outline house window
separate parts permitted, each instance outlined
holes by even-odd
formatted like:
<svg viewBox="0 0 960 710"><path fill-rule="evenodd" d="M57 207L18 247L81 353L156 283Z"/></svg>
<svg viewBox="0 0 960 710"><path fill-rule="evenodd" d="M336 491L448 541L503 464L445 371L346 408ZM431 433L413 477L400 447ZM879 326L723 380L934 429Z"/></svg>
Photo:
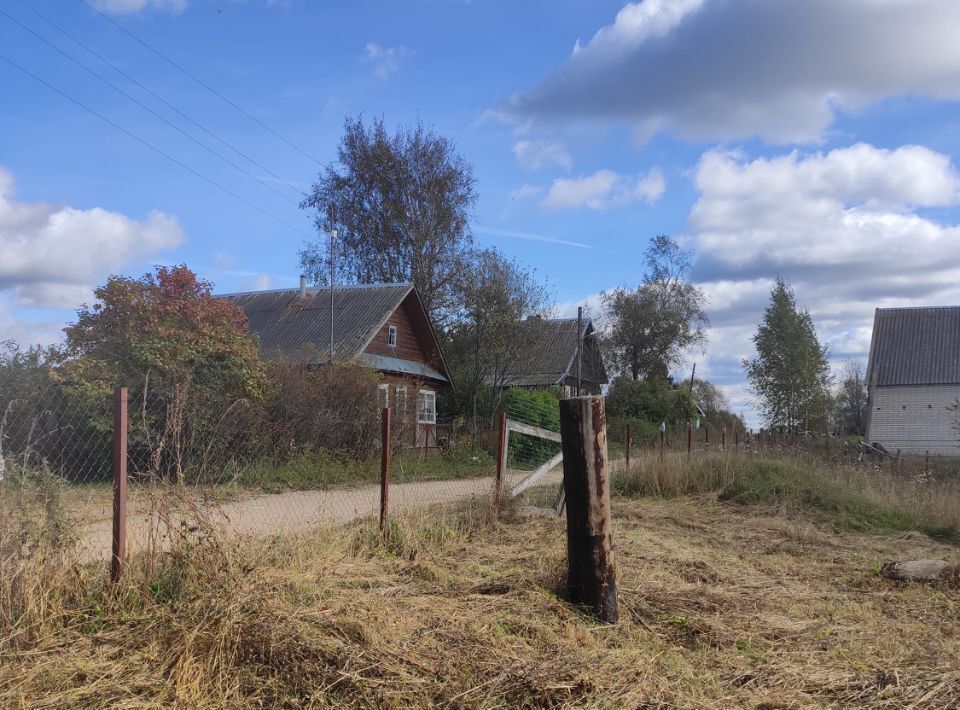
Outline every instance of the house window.
<svg viewBox="0 0 960 710"><path fill-rule="evenodd" d="M392 347L396 347L397 343L397 330L396 326L390 325L388 327L388 346Z"/></svg>
<svg viewBox="0 0 960 710"><path fill-rule="evenodd" d="M389 384L378 384L378 405L382 408L390 407L389 394Z"/></svg>
<svg viewBox="0 0 960 710"><path fill-rule="evenodd" d="M427 424L436 424L436 392L427 390L420 390L419 394L418 423Z"/></svg>
<svg viewBox="0 0 960 710"><path fill-rule="evenodd" d="M398 386L395 390L395 406L397 414L401 419L405 419L407 414L407 388Z"/></svg>

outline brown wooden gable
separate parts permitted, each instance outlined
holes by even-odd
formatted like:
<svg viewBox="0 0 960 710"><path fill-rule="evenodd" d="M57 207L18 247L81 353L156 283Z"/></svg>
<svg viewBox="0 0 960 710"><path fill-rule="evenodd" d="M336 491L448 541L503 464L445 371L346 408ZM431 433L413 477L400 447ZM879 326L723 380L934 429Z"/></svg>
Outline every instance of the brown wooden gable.
<svg viewBox="0 0 960 710"><path fill-rule="evenodd" d="M440 349L429 321L415 292L411 291L408 295L391 314L377 333L367 345L363 352L368 354L400 359L428 365L449 377ZM396 346L389 345L389 331L391 325L397 328L397 341Z"/></svg>

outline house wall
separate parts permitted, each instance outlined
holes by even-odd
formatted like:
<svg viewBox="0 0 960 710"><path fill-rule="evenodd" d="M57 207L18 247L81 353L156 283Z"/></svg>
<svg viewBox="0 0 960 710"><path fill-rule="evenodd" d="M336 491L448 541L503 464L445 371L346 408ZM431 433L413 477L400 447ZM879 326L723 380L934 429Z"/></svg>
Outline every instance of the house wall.
<svg viewBox="0 0 960 710"><path fill-rule="evenodd" d="M960 399L960 385L916 385L912 386L872 386L870 392L870 416L866 441L880 444L893 454L899 449L905 454L951 456L960 456L960 432L957 428L958 413L948 409Z"/></svg>
<svg viewBox="0 0 960 710"><path fill-rule="evenodd" d="M416 325L412 316L413 306L408 298L394 312L366 348L364 352L371 354L397 358L435 366L437 358L435 353L431 351L432 336ZM388 332L391 325L397 327L397 344L394 348L388 344Z"/></svg>
<svg viewBox="0 0 960 710"><path fill-rule="evenodd" d="M389 405L391 409L391 422L393 439L403 444L420 448L433 448L437 446L437 430L436 425L418 423L419 391L425 390L437 393L439 389L438 383L409 376L391 373L381 373L378 385L389 387ZM406 388L406 410L402 407L397 394L398 388ZM378 398L382 395L378 389Z"/></svg>

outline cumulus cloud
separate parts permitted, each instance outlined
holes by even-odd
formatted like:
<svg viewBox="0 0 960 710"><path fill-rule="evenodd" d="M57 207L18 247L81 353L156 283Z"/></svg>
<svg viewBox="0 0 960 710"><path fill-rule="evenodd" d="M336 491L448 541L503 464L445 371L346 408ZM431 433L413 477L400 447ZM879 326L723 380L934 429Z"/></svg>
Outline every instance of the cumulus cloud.
<svg viewBox="0 0 960 710"><path fill-rule="evenodd" d="M751 159L740 153L713 149L702 156L693 175L700 195L690 213L685 241L698 255L694 276L707 293L712 324L708 360L701 371L729 388L728 394L741 407L750 402L739 361L753 353L751 338L768 300L773 279L779 274L792 283L799 303L810 310L820 337L835 358L867 356L875 307L960 304L960 225L939 223L923 213L925 208L960 205L960 178L948 157L920 146L905 146L892 151L859 144L830 151Z"/></svg>
<svg viewBox="0 0 960 710"><path fill-rule="evenodd" d="M541 203L541 207L546 210L553 210L583 207L598 210L622 206L641 200L651 204L657 202L663 194L666 188L665 180L660 172L654 169L644 176L624 176L610 170L602 169L590 175L573 178L560 178L553 181L545 198Z"/></svg>
<svg viewBox="0 0 960 710"><path fill-rule="evenodd" d="M94 7L104 13L117 15L134 14L149 9L154 9L179 14L186 8L189 0L95 0Z"/></svg>
<svg viewBox="0 0 960 710"><path fill-rule="evenodd" d="M531 170L538 170L544 167L557 166L569 171L572 166L572 160L562 143L554 141L541 141L521 140L515 144L513 151L517 161L522 167Z"/></svg>
<svg viewBox="0 0 960 710"><path fill-rule="evenodd" d="M757 136L774 143L817 141L840 109L855 110L887 97L910 94L939 99L960 99L960 4L954 0L696 0L645 0L623 6L612 24L599 30L584 46L578 42L565 65L538 86L512 100L511 110L522 119L603 119L632 124L642 139L662 130L685 140L730 140Z"/></svg>
<svg viewBox="0 0 960 710"><path fill-rule="evenodd" d="M368 42L365 47L364 61L372 66L375 77L381 81L386 80L398 71L403 60L409 56L409 51L404 47L384 47L375 42Z"/></svg>
<svg viewBox="0 0 960 710"><path fill-rule="evenodd" d="M118 213L96 208L86 210L40 203L15 201L13 176L0 166L0 290L14 306L43 307L73 307L90 298L92 287L102 282L110 274L133 262L146 258L161 250L176 246L183 241L183 231L175 218L160 212L151 212L145 221L137 221Z"/></svg>

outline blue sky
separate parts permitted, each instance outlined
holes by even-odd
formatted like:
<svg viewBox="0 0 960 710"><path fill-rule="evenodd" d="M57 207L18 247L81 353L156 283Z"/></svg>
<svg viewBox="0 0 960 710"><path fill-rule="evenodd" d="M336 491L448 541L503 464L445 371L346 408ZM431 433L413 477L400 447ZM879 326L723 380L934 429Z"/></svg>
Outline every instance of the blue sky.
<svg viewBox="0 0 960 710"><path fill-rule="evenodd" d="M602 290L638 283L646 240L660 232L674 235L698 253L694 276L710 297L711 340L706 353L690 353L687 364L722 385L735 406L751 414L740 365L776 274L791 280L836 360L865 354L875 306L960 303L960 184L955 167L960 149L960 4L952 0L690 0L506 2L499 0L318 3L301 0L89 0L113 24L81 1L9 0L0 17L0 339L51 342L74 310L109 273L141 274L157 263L185 262L225 291L296 285L298 251L312 231L309 216L296 207L298 195L333 156L346 115L382 116L390 126L421 120L452 139L477 173L479 199L473 227L478 243L498 246L548 278L562 312L584 302L596 312ZM255 121L171 66L115 25L139 37L249 113ZM30 29L194 138L190 139L65 57ZM118 73L32 11L31 7L127 74ZM241 151L244 158L159 101L157 96ZM41 79L117 125L110 125L37 80ZM129 135L149 143L189 168L174 163Z"/></svg>

